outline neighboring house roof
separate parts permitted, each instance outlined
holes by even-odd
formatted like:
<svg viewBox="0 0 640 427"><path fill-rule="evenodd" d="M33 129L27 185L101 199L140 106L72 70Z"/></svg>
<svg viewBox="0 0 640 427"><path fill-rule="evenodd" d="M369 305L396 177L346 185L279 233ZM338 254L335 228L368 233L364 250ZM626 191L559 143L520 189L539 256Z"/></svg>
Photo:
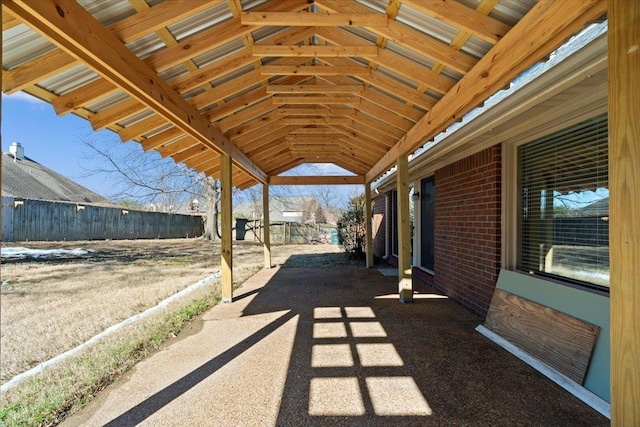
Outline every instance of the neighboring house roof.
<svg viewBox="0 0 640 427"><path fill-rule="evenodd" d="M109 200L25 156L16 158L11 154L2 152L2 196L8 196L19 198L92 204L113 205Z"/></svg>
<svg viewBox="0 0 640 427"><path fill-rule="evenodd" d="M316 198L312 196L293 196L289 197L274 197L269 199L270 209L270 222L310 222L325 223L326 221L324 210L320 206L320 204ZM255 202L244 202L234 206L233 211L235 217L244 217L248 219L262 219L262 199Z"/></svg>

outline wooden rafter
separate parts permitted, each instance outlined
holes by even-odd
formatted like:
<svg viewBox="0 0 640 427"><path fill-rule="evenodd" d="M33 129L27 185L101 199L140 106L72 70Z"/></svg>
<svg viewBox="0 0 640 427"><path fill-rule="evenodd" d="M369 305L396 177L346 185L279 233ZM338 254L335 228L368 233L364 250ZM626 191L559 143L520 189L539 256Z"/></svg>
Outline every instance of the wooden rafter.
<svg viewBox="0 0 640 427"><path fill-rule="evenodd" d="M226 137L217 131L162 80L146 66L112 34L98 23L93 17L74 1L62 0L55 4L44 2L36 2L31 4L15 1L4 2L3 6L59 46L81 59L97 72L148 106L167 121L173 123L186 133L193 136L214 151L227 153L247 172L262 182L266 182L267 176L240 151L235 148Z"/></svg>
<svg viewBox="0 0 640 427"><path fill-rule="evenodd" d="M606 0L601 0L576 4L572 2L556 2L547 0L538 2L531 11L484 56L472 70L468 73L400 140L393 147L367 174L367 182L371 182L391 167L401 155L405 155L417 149L419 145L432 138L490 94L537 61L545 54L557 46L578 28L602 15L606 12ZM522 43L523 39L536 41L539 43Z"/></svg>

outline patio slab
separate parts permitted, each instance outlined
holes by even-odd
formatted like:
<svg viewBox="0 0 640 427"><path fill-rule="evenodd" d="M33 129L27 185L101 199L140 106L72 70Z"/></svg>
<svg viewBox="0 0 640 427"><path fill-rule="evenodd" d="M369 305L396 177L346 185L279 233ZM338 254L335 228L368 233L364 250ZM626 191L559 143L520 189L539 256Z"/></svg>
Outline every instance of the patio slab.
<svg viewBox="0 0 640 427"><path fill-rule="evenodd" d="M411 305L397 302L397 278L384 276L375 269L340 267L336 268L284 268L261 271L241 286L233 303L214 306L177 339L135 367L62 425L160 426L167 425L240 426L361 425L480 426L489 425L589 426L610 425L607 419L474 330L483 320L431 289L416 282L417 297Z"/></svg>

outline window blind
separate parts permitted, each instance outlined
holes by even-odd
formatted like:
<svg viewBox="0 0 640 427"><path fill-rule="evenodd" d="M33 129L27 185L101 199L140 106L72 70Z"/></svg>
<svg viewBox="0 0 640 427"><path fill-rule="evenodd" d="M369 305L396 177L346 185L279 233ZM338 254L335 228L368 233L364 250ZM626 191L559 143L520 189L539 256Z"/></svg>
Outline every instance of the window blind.
<svg viewBox="0 0 640 427"><path fill-rule="evenodd" d="M532 274L546 274L597 287L609 287L609 275L608 213L609 205L608 176L608 139L607 116L601 115L522 146L518 149L519 229L518 241L519 245L518 267Z"/></svg>

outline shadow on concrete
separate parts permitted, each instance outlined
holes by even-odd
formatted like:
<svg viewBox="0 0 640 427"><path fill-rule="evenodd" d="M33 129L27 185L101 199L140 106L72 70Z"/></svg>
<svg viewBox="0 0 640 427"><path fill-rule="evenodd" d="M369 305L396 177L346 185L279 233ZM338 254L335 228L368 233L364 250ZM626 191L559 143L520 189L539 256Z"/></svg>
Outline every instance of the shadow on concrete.
<svg viewBox="0 0 640 427"><path fill-rule="evenodd" d="M294 317L298 317L284 388L272 392L280 394L276 426L318 425L364 425L368 426L413 425L427 426L458 425L495 425L588 426L609 425L608 420L478 333L473 330L482 320L437 292L416 281L415 285L416 297L412 304L399 304L397 296L397 278L384 276L376 270L349 267L311 268L281 268L263 287L238 298L256 294L241 314L247 316L286 311L283 315L185 376L109 422L108 426L130 426L141 422L264 339ZM250 399L249 394L238 396L238 401Z"/></svg>

